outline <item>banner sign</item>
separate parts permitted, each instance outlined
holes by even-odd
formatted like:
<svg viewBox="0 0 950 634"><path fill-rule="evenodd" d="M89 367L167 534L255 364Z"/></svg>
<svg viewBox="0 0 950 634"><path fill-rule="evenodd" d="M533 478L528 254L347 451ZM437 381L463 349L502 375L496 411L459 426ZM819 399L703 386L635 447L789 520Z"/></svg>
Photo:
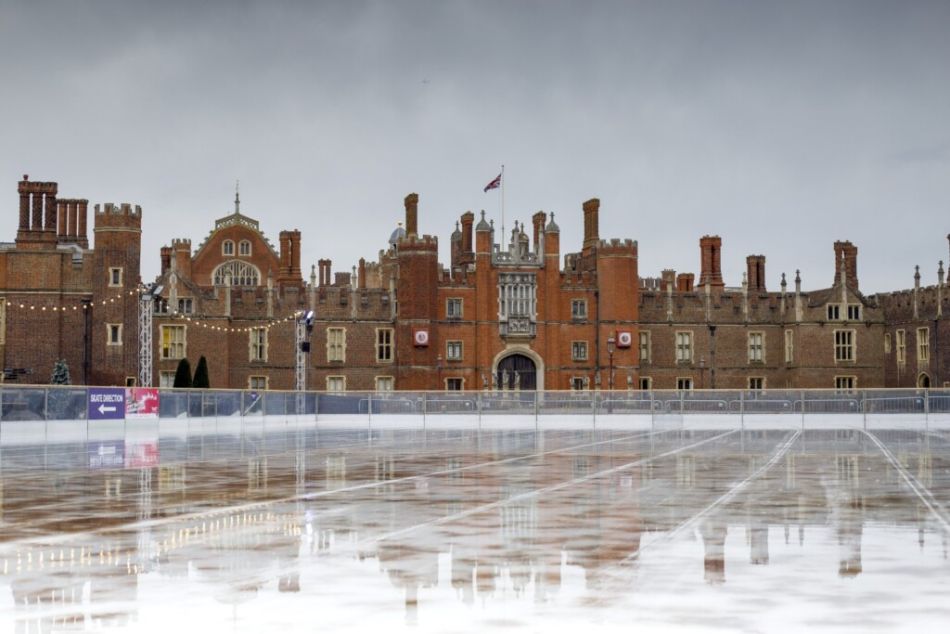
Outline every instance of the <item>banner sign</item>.
<svg viewBox="0 0 950 634"><path fill-rule="evenodd" d="M125 388L88 388L88 419L93 420L105 420L116 419L120 420L124 418L126 413L125 398Z"/></svg>
<svg viewBox="0 0 950 634"><path fill-rule="evenodd" d="M159 392L157 388L126 388L125 401L125 414L126 418L157 418L159 415Z"/></svg>

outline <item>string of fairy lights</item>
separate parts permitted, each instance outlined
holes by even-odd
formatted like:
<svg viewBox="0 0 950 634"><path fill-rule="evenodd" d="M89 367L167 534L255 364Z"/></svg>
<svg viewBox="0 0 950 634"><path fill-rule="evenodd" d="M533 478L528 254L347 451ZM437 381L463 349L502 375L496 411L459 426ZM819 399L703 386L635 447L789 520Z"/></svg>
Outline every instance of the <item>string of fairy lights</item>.
<svg viewBox="0 0 950 634"><path fill-rule="evenodd" d="M260 322L257 325L244 327L224 326L208 323L207 319L186 314L177 311L168 314L171 317L177 319L186 321L188 323L208 330L226 333L246 333L256 330L264 329L266 330L284 323L293 322L298 318L299 313L295 313L289 316ZM226 318L219 317L215 320L219 321Z"/></svg>
<svg viewBox="0 0 950 634"><path fill-rule="evenodd" d="M132 297L136 296L140 293L140 289L131 289L131 290L119 293L111 298L95 301L84 301L79 304L65 305L37 305L21 301L19 302L8 300L4 301L7 308L21 309L40 312L64 312L86 310L94 306L104 306L108 304L114 304L117 300L121 300L127 297Z"/></svg>
<svg viewBox="0 0 950 634"><path fill-rule="evenodd" d="M167 317L172 319L181 320L200 328L223 333L248 333L252 331L262 329L269 330L274 327L282 324L295 322L299 317L299 311L284 317L263 319L250 326L220 325L220 321L231 318L226 316L217 316L212 318L194 315L176 310L171 310L166 313L156 313L156 317ZM112 305L127 298L138 297L145 291L142 287L120 292L113 296L105 299L94 301L81 301L77 303L48 305L31 303L23 301L2 300L7 309L38 312L63 313L78 313L94 307Z"/></svg>

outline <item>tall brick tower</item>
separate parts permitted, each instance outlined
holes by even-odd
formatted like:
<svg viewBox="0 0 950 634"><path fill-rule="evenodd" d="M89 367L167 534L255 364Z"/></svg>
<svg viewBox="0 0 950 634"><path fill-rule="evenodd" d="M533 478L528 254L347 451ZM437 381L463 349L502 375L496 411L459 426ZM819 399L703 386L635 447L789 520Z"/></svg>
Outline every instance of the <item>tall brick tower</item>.
<svg viewBox="0 0 950 634"><path fill-rule="evenodd" d="M90 383L104 385L125 385L128 378L137 376L138 350L138 300L136 290L140 281L141 226L142 212L140 207L124 203L120 205L108 203L95 206L94 232L95 236L91 286L93 295L86 335L86 344L91 351L91 365L87 373Z"/></svg>
<svg viewBox="0 0 950 634"><path fill-rule="evenodd" d="M632 343L638 336L635 324L639 319L638 246L635 241L614 239L609 241L601 241L596 251L597 263L597 285L599 297L600 351L600 366L606 366L607 373L603 381L603 388L626 389L628 375L633 386L633 369L637 364L637 349ZM613 357L613 381L610 376L608 341L611 337L615 337L615 349ZM619 331L629 333L631 339L625 343L617 340Z"/></svg>
<svg viewBox="0 0 950 634"><path fill-rule="evenodd" d="M406 197L405 202L407 235L397 242L398 279L397 288L397 359L400 375L397 379L402 389L430 389L438 383L438 368L439 347L434 318L437 314L438 280L438 239L428 235L419 236L417 232L417 215L418 195L413 193Z"/></svg>

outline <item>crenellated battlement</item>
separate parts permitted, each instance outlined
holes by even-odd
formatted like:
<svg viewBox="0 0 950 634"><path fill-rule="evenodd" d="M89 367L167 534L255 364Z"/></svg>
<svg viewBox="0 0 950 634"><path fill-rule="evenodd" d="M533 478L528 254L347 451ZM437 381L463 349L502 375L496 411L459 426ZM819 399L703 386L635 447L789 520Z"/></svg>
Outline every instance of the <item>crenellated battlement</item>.
<svg viewBox="0 0 950 634"><path fill-rule="evenodd" d="M419 236L411 233L406 236L399 239L398 246L401 252L408 249L415 250L425 250L438 251L438 237L426 234Z"/></svg>
<svg viewBox="0 0 950 634"><path fill-rule="evenodd" d="M630 239L618 239L614 238L609 240L601 240L598 242L597 249L599 255L623 256L636 257L638 248L637 241Z"/></svg>
<svg viewBox="0 0 950 634"><path fill-rule="evenodd" d="M95 231L115 229L130 229L141 230L142 210L140 206L127 203L116 204L112 203L95 204L94 211Z"/></svg>
<svg viewBox="0 0 950 634"><path fill-rule="evenodd" d="M903 289L903 290L880 293L875 295L882 306L886 307L911 306L914 299L915 293L915 289ZM944 300L950 297L950 289L945 286L936 285L923 286L916 290L917 299L920 304L935 303L939 297Z"/></svg>
<svg viewBox="0 0 950 634"><path fill-rule="evenodd" d="M191 239L185 238L176 238L171 240L171 245L172 249L177 250L191 250L192 243Z"/></svg>
<svg viewBox="0 0 950 634"><path fill-rule="evenodd" d="M138 217L140 218L142 213L141 206L128 203L122 203L118 205L111 203L105 203L101 205L97 203L94 208L96 215L120 215Z"/></svg>

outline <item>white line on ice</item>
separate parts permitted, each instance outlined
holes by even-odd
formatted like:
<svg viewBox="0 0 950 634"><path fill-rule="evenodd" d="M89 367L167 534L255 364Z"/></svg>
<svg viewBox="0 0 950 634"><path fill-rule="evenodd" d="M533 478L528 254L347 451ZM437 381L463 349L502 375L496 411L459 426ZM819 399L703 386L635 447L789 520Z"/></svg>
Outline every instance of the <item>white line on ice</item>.
<svg viewBox="0 0 950 634"><path fill-rule="evenodd" d="M878 448L892 465L901 475L910 487L943 526L945 530L950 531L950 522L947 517L946 511L929 490L916 479L893 455L890 451L874 434L864 431L864 432Z"/></svg>
<svg viewBox="0 0 950 634"><path fill-rule="evenodd" d="M680 453L735 433L735 429L694 443L658 454L557 484L516 495L500 500L397 530L380 536L363 540L360 546L376 543L398 537L416 530L453 521L484 512L515 502L553 492L634 467L635 466Z"/></svg>
<svg viewBox="0 0 950 634"><path fill-rule="evenodd" d="M335 489L290 496L269 500L215 508L171 517L141 520L94 530L32 537L7 542L2 545L2 549L32 544L51 544L87 536L154 528L171 524L264 508L272 505L316 499L323 497L395 484L515 462L607 444L627 441L666 433L679 430L666 430L654 432L646 432L600 441L496 460L460 467L444 469L415 475L342 487Z"/></svg>
<svg viewBox="0 0 950 634"><path fill-rule="evenodd" d="M671 541L690 528L717 508L729 502L752 482L760 477L775 465L787 452L801 434L801 431L796 431L780 446L766 463L746 478L732 487L728 491L704 508L659 538L639 548L617 564L623 564L637 558L641 553L657 544Z"/></svg>

